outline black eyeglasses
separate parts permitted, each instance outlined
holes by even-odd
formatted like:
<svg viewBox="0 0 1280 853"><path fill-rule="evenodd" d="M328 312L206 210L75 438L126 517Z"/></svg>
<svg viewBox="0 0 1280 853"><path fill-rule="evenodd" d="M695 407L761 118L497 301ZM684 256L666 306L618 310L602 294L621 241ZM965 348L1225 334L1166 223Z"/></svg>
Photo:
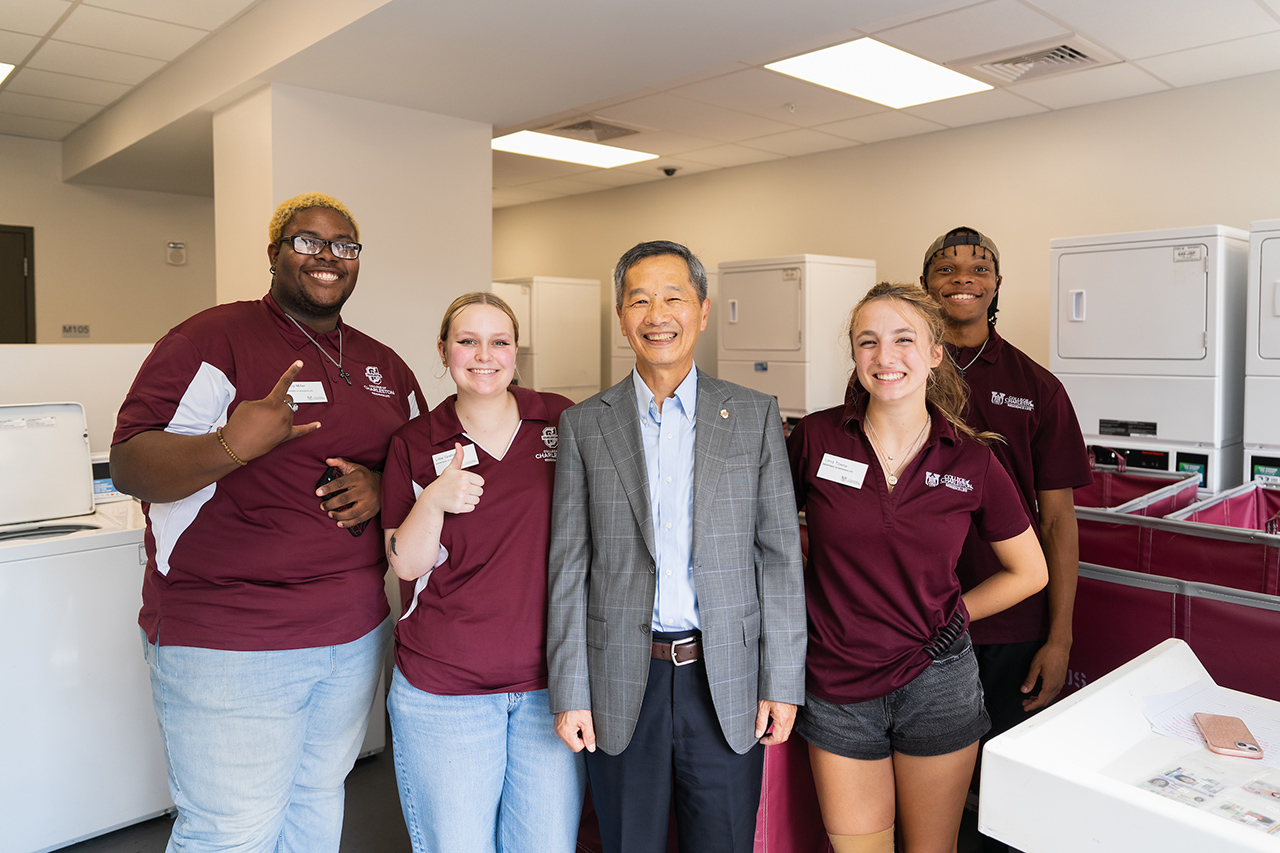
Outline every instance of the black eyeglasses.
<svg viewBox="0 0 1280 853"><path fill-rule="evenodd" d="M349 260L358 258L362 247L360 243L345 241L333 241L307 235L296 235L291 237L284 237L280 239L279 243L290 242L294 252L305 255L318 255L328 245L336 258Z"/></svg>

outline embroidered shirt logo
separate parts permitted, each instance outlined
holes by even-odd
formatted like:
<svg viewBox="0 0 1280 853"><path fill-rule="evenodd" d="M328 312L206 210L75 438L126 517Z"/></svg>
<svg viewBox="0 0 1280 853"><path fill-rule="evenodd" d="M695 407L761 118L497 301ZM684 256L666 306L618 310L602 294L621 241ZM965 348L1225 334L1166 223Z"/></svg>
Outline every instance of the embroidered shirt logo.
<svg viewBox="0 0 1280 853"><path fill-rule="evenodd" d="M390 398L395 396L396 392L382 383L384 378L377 366L370 365L365 368L365 376L369 383L364 386L366 390L376 396L383 398Z"/></svg>
<svg viewBox="0 0 1280 853"><path fill-rule="evenodd" d="M973 485L966 479L949 474L940 474L932 472L926 472L925 478L926 484L930 487L935 487L941 484L953 490L964 493L973 491Z"/></svg>
<svg viewBox="0 0 1280 853"><path fill-rule="evenodd" d="M557 448L558 444L558 437L557 428L553 426L549 426L542 429L541 438L547 449L538 453L535 458L545 461L553 463L557 461L558 452Z"/></svg>
<svg viewBox="0 0 1280 853"><path fill-rule="evenodd" d="M1034 401L1025 398L1010 396L1003 392L991 391L991 403L995 405L1018 410L1029 411L1034 411Z"/></svg>

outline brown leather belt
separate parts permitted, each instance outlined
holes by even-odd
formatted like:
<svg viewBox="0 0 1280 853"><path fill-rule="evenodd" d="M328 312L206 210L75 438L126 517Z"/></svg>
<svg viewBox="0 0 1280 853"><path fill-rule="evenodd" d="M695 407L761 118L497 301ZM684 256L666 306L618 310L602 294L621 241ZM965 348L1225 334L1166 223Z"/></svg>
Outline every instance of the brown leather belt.
<svg viewBox="0 0 1280 853"><path fill-rule="evenodd" d="M653 641L651 658L673 662L675 666L681 666L691 663L700 659L702 655L701 643L698 637L690 637L669 642Z"/></svg>

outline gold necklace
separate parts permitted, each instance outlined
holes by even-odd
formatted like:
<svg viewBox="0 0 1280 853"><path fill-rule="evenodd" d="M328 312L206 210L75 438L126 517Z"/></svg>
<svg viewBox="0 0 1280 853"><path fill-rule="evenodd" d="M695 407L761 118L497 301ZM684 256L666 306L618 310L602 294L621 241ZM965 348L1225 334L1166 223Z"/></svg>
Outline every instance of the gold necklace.
<svg viewBox="0 0 1280 853"><path fill-rule="evenodd" d="M891 489L897 484L899 479L898 475L916 449L922 442L931 423L931 417L926 413L926 419L920 431L905 451L899 451L904 460L892 469L885 463L884 458L893 461L895 457L889 454L881 442L873 424L868 416L865 421L870 430L868 434L872 441L873 446L882 469L886 476L886 481Z"/></svg>

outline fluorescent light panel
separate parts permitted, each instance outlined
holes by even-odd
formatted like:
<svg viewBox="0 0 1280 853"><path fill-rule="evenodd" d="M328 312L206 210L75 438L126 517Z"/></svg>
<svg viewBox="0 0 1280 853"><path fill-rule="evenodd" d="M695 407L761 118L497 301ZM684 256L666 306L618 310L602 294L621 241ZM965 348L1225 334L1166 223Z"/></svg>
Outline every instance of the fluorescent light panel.
<svg viewBox="0 0 1280 853"><path fill-rule="evenodd" d="M604 168L609 168L658 158L658 155L530 131L521 131L491 140L495 150Z"/></svg>
<svg viewBox="0 0 1280 853"><path fill-rule="evenodd" d="M901 108L993 89L989 85L869 38L864 38L766 65L769 69L894 108Z"/></svg>
<svg viewBox="0 0 1280 853"><path fill-rule="evenodd" d="M14 69L15 65L0 62L0 82L3 82Z"/></svg>

